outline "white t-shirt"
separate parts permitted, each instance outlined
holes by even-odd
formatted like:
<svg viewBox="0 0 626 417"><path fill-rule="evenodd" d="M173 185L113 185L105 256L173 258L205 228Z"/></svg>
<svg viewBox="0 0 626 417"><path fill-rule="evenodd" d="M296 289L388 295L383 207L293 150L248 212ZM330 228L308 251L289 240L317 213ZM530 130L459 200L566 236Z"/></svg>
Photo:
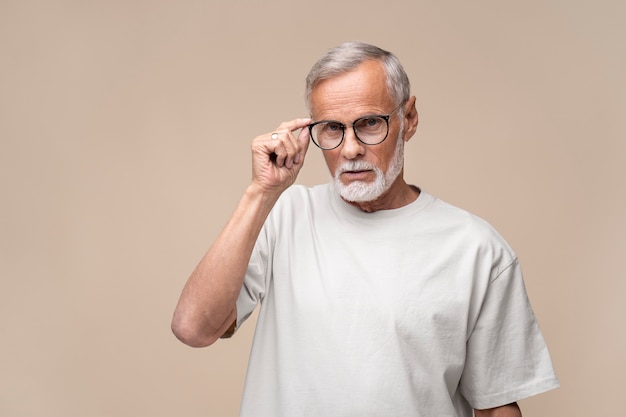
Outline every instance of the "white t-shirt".
<svg viewBox="0 0 626 417"><path fill-rule="evenodd" d="M527 297L518 260L512 250L488 223L423 191L415 202L398 209L366 213L342 201L330 184L309 188L295 185L284 192L266 222L256 244L237 304L238 327L261 302L242 403L241 417L315 416L324 417L408 416L472 416L472 408L492 408L558 387L550 358Z"/></svg>

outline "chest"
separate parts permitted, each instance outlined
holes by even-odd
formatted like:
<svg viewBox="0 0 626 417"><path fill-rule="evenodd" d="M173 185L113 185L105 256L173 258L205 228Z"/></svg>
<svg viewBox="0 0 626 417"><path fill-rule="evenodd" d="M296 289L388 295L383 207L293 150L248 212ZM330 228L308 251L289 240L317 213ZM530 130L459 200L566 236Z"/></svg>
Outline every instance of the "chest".
<svg viewBox="0 0 626 417"><path fill-rule="evenodd" d="M356 237L346 234L345 227L344 228L306 230L296 234L289 245L286 239L281 239L274 252L270 295L275 308L285 310L277 316L288 317L289 325L305 338L343 341L339 345L346 347L345 341L355 341L354 349L376 351L394 344L408 346L413 352L451 344L463 347L473 323L472 312L475 299L483 280L476 276L488 272L476 264L477 257L457 243L415 230L399 234L391 230L371 230Z"/></svg>

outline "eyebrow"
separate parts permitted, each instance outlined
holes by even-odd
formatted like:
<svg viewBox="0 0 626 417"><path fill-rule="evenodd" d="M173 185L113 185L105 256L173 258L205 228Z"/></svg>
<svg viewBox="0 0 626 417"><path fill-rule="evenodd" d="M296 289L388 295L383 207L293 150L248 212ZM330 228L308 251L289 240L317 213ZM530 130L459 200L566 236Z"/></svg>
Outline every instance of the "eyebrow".
<svg viewBox="0 0 626 417"><path fill-rule="evenodd" d="M386 114L380 113L371 113L358 117L352 121L352 125L355 121L365 118L372 117L386 117L391 115L391 113ZM326 119L316 120L312 117L313 123L330 122L334 122L347 126L347 124L338 120L334 119Z"/></svg>

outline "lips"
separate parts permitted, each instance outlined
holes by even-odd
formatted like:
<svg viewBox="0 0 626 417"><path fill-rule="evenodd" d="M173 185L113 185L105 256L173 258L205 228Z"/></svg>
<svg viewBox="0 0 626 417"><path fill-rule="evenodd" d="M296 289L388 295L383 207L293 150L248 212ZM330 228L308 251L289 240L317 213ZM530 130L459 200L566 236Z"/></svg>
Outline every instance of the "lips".
<svg viewBox="0 0 626 417"><path fill-rule="evenodd" d="M363 181L367 179L371 173L373 171L369 170L350 170L346 171L342 171L341 176L343 178L349 181Z"/></svg>

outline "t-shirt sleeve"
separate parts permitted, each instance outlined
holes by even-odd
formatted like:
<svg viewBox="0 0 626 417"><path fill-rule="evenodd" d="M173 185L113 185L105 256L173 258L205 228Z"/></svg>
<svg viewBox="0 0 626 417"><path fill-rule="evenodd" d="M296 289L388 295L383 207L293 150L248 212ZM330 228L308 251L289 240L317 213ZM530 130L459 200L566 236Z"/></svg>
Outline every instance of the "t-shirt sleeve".
<svg viewBox="0 0 626 417"><path fill-rule="evenodd" d="M236 329L238 329L253 312L257 305L264 297L266 290L266 283L269 278L271 266L270 246L268 242L267 223L259 235L255 244L240 293L236 302L237 316Z"/></svg>
<svg viewBox="0 0 626 417"><path fill-rule="evenodd" d="M514 402L549 390L559 386L546 345L531 307L525 288L519 263L516 258L492 280L485 295L479 316L467 343L466 363L460 383L461 392L473 408L478 409L492 408Z"/></svg>

